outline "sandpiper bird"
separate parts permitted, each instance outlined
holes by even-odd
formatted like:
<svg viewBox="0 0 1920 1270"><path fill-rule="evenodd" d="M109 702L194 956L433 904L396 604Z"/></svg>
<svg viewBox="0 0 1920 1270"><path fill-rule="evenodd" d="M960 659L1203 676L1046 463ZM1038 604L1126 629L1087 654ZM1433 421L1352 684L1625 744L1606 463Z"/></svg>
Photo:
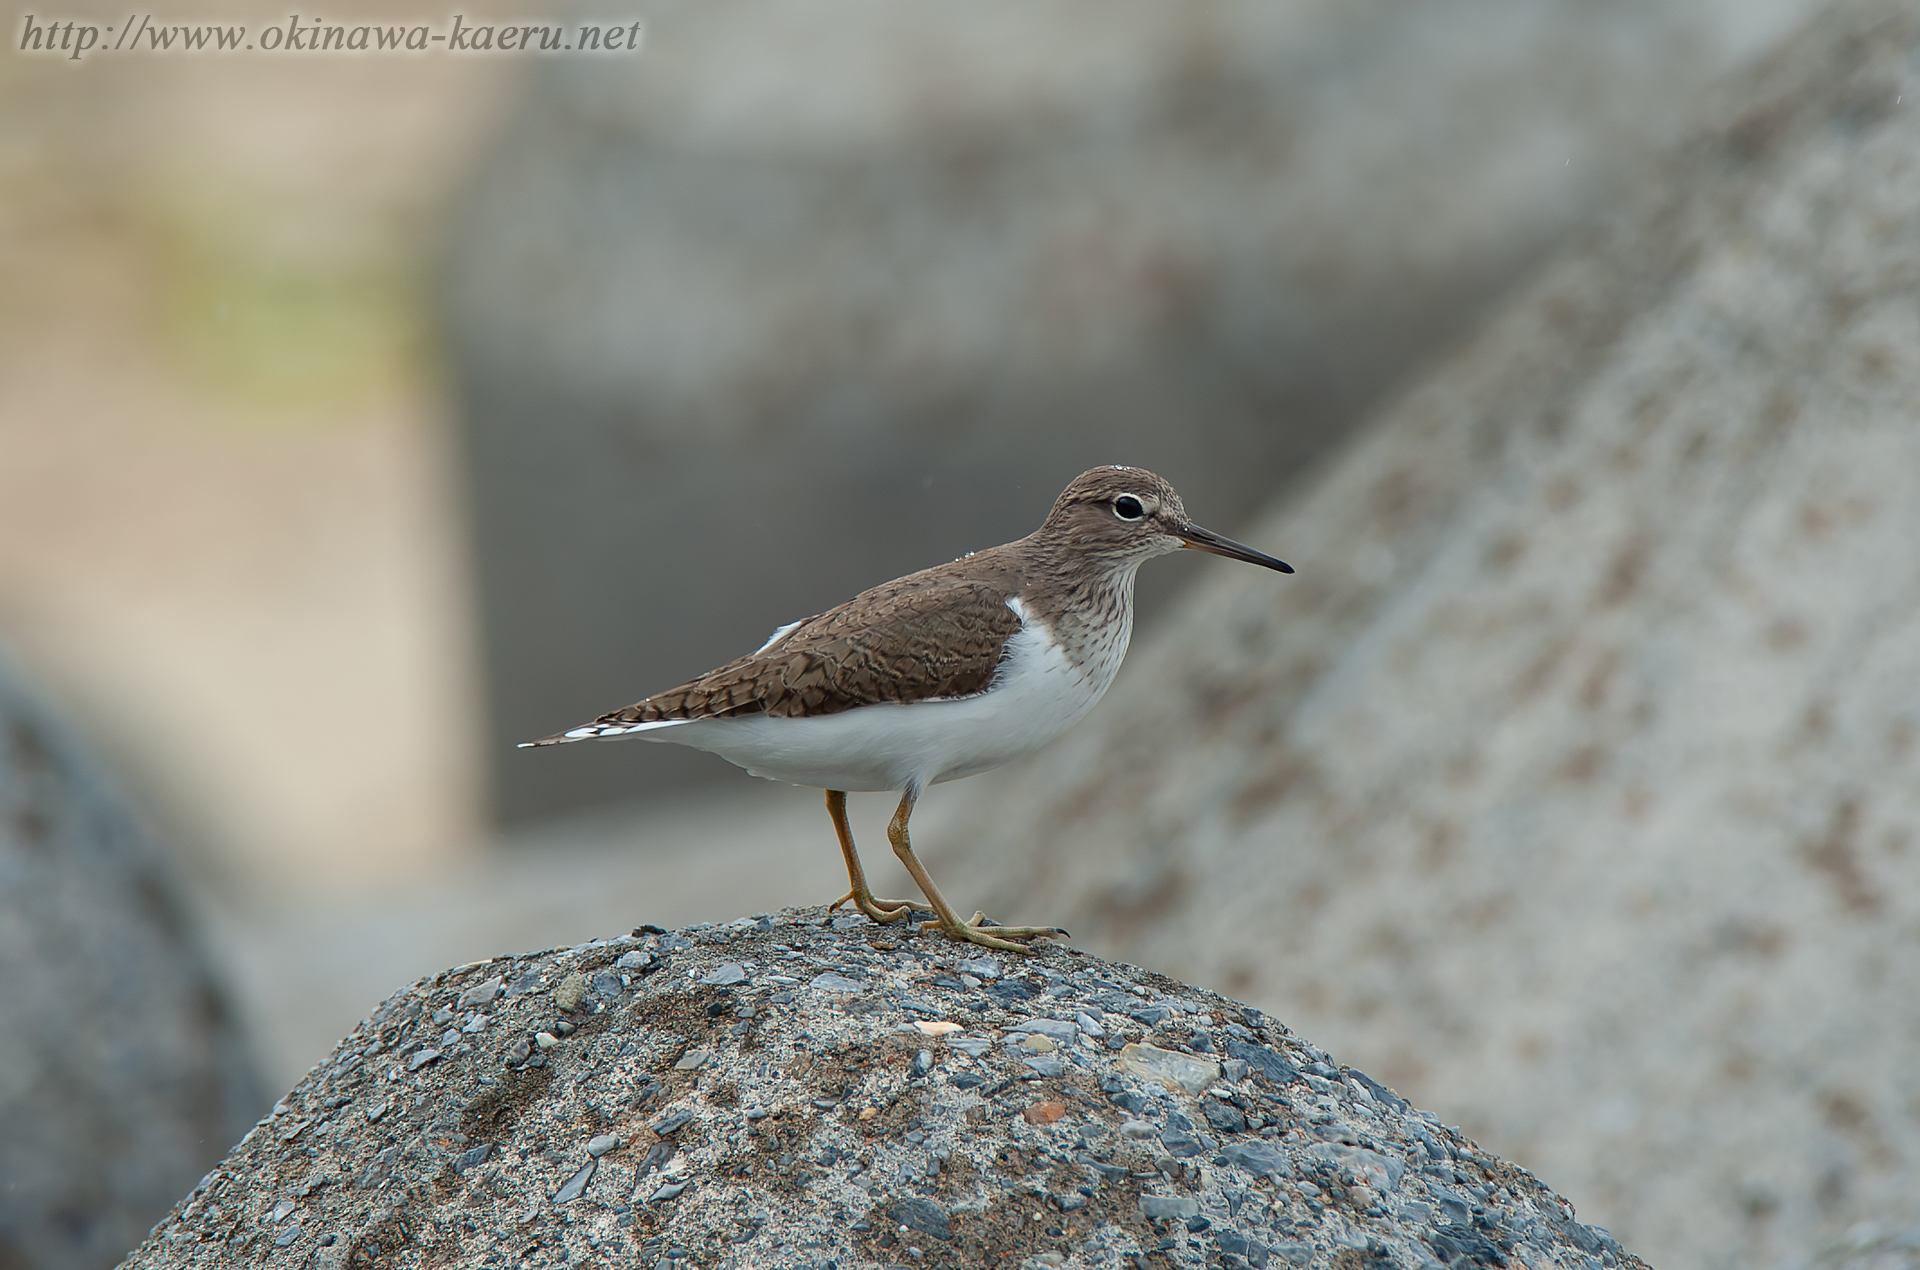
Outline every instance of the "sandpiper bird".
<svg viewBox="0 0 1920 1270"><path fill-rule="evenodd" d="M937 916L930 923L954 939L1006 951L1033 951L1024 941L1066 935L1059 928L994 926L981 913L961 922L912 851L908 829L911 812L928 786L982 772L1036 751L1084 717L1109 688L1129 644L1134 573L1147 559L1181 549L1197 549L1291 573L1291 566L1192 524L1170 484L1142 468L1099 467L1080 475L1061 494L1043 525L1030 536L874 587L822 614L780 627L754 652L677 687L528 746L630 738L671 742L710 751L762 778L823 788L852 886L832 907L850 903L879 924L906 919L912 903L875 898L866 881L846 816L846 791L904 791L887 833L894 850Z"/></svg>

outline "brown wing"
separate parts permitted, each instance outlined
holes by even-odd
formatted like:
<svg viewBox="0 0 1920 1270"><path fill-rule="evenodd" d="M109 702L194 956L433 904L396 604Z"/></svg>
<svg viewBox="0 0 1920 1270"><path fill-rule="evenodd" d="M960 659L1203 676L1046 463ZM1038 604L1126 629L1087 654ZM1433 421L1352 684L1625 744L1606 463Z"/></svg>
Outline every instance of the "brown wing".
<svg viewBox="0 0 1920 1270"><path fill-rule="evenodd" d="M614 734L634 724L762 713L778 717L820 716L873 704L968 696L987 689L1009 638L1021 628L1020 618L1006 604L1011 591L1001 578L953 577L934 569L875 588L834 609L804 621L765 648L676 687L596 719L593 723L533 744L548 744Z"/></svg>

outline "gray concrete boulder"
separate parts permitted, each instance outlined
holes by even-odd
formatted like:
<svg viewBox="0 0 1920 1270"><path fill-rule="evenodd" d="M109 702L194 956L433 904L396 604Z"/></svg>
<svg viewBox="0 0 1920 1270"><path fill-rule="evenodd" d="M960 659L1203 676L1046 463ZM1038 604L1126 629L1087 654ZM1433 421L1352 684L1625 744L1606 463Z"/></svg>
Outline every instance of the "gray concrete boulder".
<svg viewBox="0 0 1920 1270"><path fill-rule="evenodd" d="M1875 0L1834 10L1724 100L1705 134L1666 163L1653 193L1555 262L1471 342L1394 406L1308 493L1240 535L1300 567L1283 585L1223 570L1136 650L1128 675L1082 729L1020 771L930 800L915 826L935 875L997 878L985 906L1003 921L1061 921L1092 947L1228 990L1279 1013L1541 1174L1655 1263L1707 1267L1802 1266L1866 1230L1864 1248L1920 1245L1920 497L1920 4Z"/></svg>
<svg viewBox="0 0 1920 1270"><path fill-rule="evenodd" d="M918 930L891 930L815 908L470 964L417 982L387 1000L261 1122L124 1263L145 1270L242 1265L261 1267L631 1265L643 1267L1099 1267L1643 1267L1543 1185L1253 1009L1159 976L1064 949L1005 963Z"/></svg>
<svg viewBox="0 0 1920 1270"><path fill-rule="evenodd" d="M543 62L458 206L440 293L470 472L497 809L512 821L721 773L719 759L673 748L513 753L510 748L692 676L758 645L774 626L822 610L869 585L1031 531L1069 477L1097 462L1142 463L1170 477L1208 524L1249 515L1608 193L1626 158L1685 118L1700 87L1810 7L1808 0L1647 0L1591 6L1528 0L1144 3L1103 0L902 6L887 0L648 3L644 55ZM1177 583L1164 574L1142 580L1145 612Z"/></svg>
<svg viewBox="0 0 1920 1270"><path fill-rule="evenodd" d="M199 946L170 861L95 760L0 661L0 1012L0 1265L10 1270L99 1270L115 1263L267 1105L227 999Z"/></svg>

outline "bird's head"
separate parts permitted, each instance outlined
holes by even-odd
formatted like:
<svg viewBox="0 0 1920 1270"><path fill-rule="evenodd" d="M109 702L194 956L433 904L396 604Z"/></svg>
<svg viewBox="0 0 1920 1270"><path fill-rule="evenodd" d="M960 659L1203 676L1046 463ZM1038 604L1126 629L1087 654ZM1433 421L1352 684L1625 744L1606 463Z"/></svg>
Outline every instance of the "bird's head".
<svg viewBox="0 0 1920 1270"><path fill-rule="evenodd" d="M1087 554L1108 559L1123 567L1135 567L1146 559L1183 549L1201 550L1292 574L1292 566L1192 523L1177 492L1162 478L1142 468L1108 466L1094 468L1077 477L1060 495L1040 532Z"/></svg>

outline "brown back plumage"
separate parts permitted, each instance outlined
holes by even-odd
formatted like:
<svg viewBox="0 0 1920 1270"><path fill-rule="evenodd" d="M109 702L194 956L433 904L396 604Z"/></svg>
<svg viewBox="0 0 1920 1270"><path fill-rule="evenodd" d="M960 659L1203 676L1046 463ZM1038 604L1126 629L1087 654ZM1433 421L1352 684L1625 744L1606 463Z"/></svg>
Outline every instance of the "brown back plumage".
<svg viewBox="0 0 1920 1270"><path fill-rule="evenodd" d="M594 721L598 726L759 713L780 717L826 715L871 704L966 696L987 690L1006 642L1021 626L1006 601L1019 587L992 559L996 549L886 583L801 623L763 649Z"/></svg>
<svg viewBox="0 0 1920 1270"><path fill-rule="evenodd" d="M1073 632L1063 629L1080 610L1090 617L1111 613L1113 604L1130 608L1132 570L1141 560L1180 545L1164 531L1186 523L1179 497L1163 479L1141 469L1105 467L1085 472L1062 493L1042 527L1026 538L886 583L795 626L763 648L685 683L536 744L551 744L592 735L591 729L661 721L730 717L758 713L779 717L820 716L868 705L970 696L988 690L1009 639L1022 627L1008 600L1026 593L1036 616L1071 644ZM1143 498L1152 514L1131 524L1114 518L1111 500L1124 492ZM1089 605L1089 591L1113 590Z"/></svg>

